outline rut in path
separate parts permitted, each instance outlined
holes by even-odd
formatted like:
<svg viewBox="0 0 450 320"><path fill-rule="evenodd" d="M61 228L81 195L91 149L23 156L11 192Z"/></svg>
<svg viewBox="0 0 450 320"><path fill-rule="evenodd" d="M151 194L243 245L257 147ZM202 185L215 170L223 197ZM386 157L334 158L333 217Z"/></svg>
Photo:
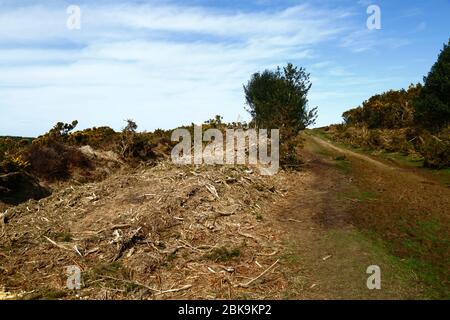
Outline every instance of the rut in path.
<svg viewBox="0 0 450 320"><path fill-rule="evenodd" d="M316 143L324 147L350 156L356 158L366 161L380 168L388 170L393 170L394 168L372 158L368 156L338 147L324 140L314 136L309 136L309 138L313 139L315 143Z"/></svg>

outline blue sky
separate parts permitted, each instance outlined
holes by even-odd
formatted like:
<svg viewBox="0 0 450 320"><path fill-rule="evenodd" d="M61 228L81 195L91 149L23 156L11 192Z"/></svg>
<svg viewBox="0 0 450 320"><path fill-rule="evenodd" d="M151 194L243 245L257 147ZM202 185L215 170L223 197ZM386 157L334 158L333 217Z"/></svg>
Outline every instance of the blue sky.
<svg viewBox="0 0 450 320"><path fill-rule="evenodd" d="M226 121L247 120L242 87L252 73L291 62L310 71L313 85L310 95L310 107L319 106L318 125L340 122L342 112L359 104L372 95L390 89L398 89L422 80L450 35L450 0L411 1L393 0L384 1L353 0L279 1L263 0L243 1L231 0L207 1L199 0L177 1L49 1L0 1L0 135L35 136L45 132L57 122L79 120L79 128L107 125L119 131L127 118L136 119L140 130L172 127L193 122L199 123L221 113ZM368 30L366 9L371 3L381 7L381 30ZM69 5L78 5L81 10L81 30L69 30L66 26L68 15L66 10Z"/></svg>

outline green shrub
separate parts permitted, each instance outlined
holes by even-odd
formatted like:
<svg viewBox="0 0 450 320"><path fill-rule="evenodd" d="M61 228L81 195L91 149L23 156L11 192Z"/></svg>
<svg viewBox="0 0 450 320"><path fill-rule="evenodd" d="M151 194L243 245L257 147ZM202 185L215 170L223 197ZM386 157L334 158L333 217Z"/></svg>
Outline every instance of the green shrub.
<svg viewBox="0 0 450 320"><path fill-rule="evenodd" d="M422 90L422 85L412 85L406 90L392 90L372 96L368 100L363 102L362 106L344 112L342 116L346 125L351 126L366 126L370 129L381 129L383 128L390 129L402 128L414 125L414 110L412 106Z"/></svg>
<svg viewBox="0 0 450 320"><path fill-rule="evenodd" d="M111 150L117 144L118 140L120 134L115 132L112 128L104 126L105 127L98 127L90 128L80 131L75 132L70 135L68 140L70 144L78 146L83 146L88 145L96 149Z"/></svg>
<svg viewBox="0 0 450 320"><path fill-rule="evenodd" d="M30 164L22 157L21 152L24 148L29 145L29 141L25 139L14 139L7 137L9 138L0 138L0 173L9 173L18 171L26 169Z"/></svg>
<svg viewBox="0 0 450 320"><path fill-rule="evenodd" d="M308 109L308 102L307 95L312 85L310 81L310 76L304 68L298 68L289 63L283 68L278 67L275 71L267 70L261 73L257 73L253 74L247 85L244 87L246 102L249 108L248 111L252 117L254 123L258 128L275 129L280 129L284 127L292 128L297 132L304 129L310 125L314 124L317 117L317 108Z"/></svg>

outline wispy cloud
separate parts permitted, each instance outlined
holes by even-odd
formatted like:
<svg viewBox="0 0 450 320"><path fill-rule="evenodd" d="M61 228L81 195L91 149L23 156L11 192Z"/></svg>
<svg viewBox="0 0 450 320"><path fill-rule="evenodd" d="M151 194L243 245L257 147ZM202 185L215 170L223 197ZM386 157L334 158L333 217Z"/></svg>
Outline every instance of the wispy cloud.
<svg viewBox="0 0 450 320"><path fill-rule="evenodd" d="M110 123L118 129L123 118L135 117L144 128L169 127L192 121L201 121L219 112L231 121L243 112L242 85L253 72L292 60L305 60L314 56L314 45L335 37L345 31L345 23L339 23L346 15L345 11L317 9L307 5L295 6L277 11L242 12L199 7L154 4L150 5L82 5L82 30L69 31L65 26L67 16L64 5L11 7L0 12L0 97L3 109L10 118L23 116L23 112L17 110L17 106L43 114L48 118L42 125L48 127L52 122L77 118L86 126L102 123L107 115ZM1 117L0 127L5 133L12 129L11 119ZM45 130L38 124L33 132Z"/></svg>
<svg viewBox="0 0 450 320"><path fill-rule="evenodd" d="M354 31L342 37L341 42L341 47L347 48L356 53L363 53L372 50L377 50L396 49L407 45L411 43L410 39L398 37L392 37L381 31L377 31L366 29L359 29L361 30Z"/></svg>

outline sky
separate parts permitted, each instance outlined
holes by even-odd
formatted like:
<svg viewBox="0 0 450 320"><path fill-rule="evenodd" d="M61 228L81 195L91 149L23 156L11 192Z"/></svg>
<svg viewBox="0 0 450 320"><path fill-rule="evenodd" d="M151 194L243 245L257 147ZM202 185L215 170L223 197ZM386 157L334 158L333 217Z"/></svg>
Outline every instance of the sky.
<svg viewBox="0 0 450 320"><path fill-rule="evenodd" d="M316 126L342 122L341 112L358 105L373 95L391 89L407 88L410 84L422 81L450 36L450 0L335 0L302 1L298 0L238 0L128 1L78 0L64 1L0 0L0 135L37 136L49 130L56 122L78 120L78 129L106 125L120 131L126 119L135 119L140 130L169 129L183 124L200 123L219 114L227 121L248 121L243 88L253 73L281 66L289 62L304 68L311 74L312 88L309 95L309 107L318 107L319 115ZM373 12L367 13L368 5L377 4L381 13L381 29L368 30L366 22ZM80 7L80 29L68 28L67 21L74 15L66 10L71 4Z"/></svg>

